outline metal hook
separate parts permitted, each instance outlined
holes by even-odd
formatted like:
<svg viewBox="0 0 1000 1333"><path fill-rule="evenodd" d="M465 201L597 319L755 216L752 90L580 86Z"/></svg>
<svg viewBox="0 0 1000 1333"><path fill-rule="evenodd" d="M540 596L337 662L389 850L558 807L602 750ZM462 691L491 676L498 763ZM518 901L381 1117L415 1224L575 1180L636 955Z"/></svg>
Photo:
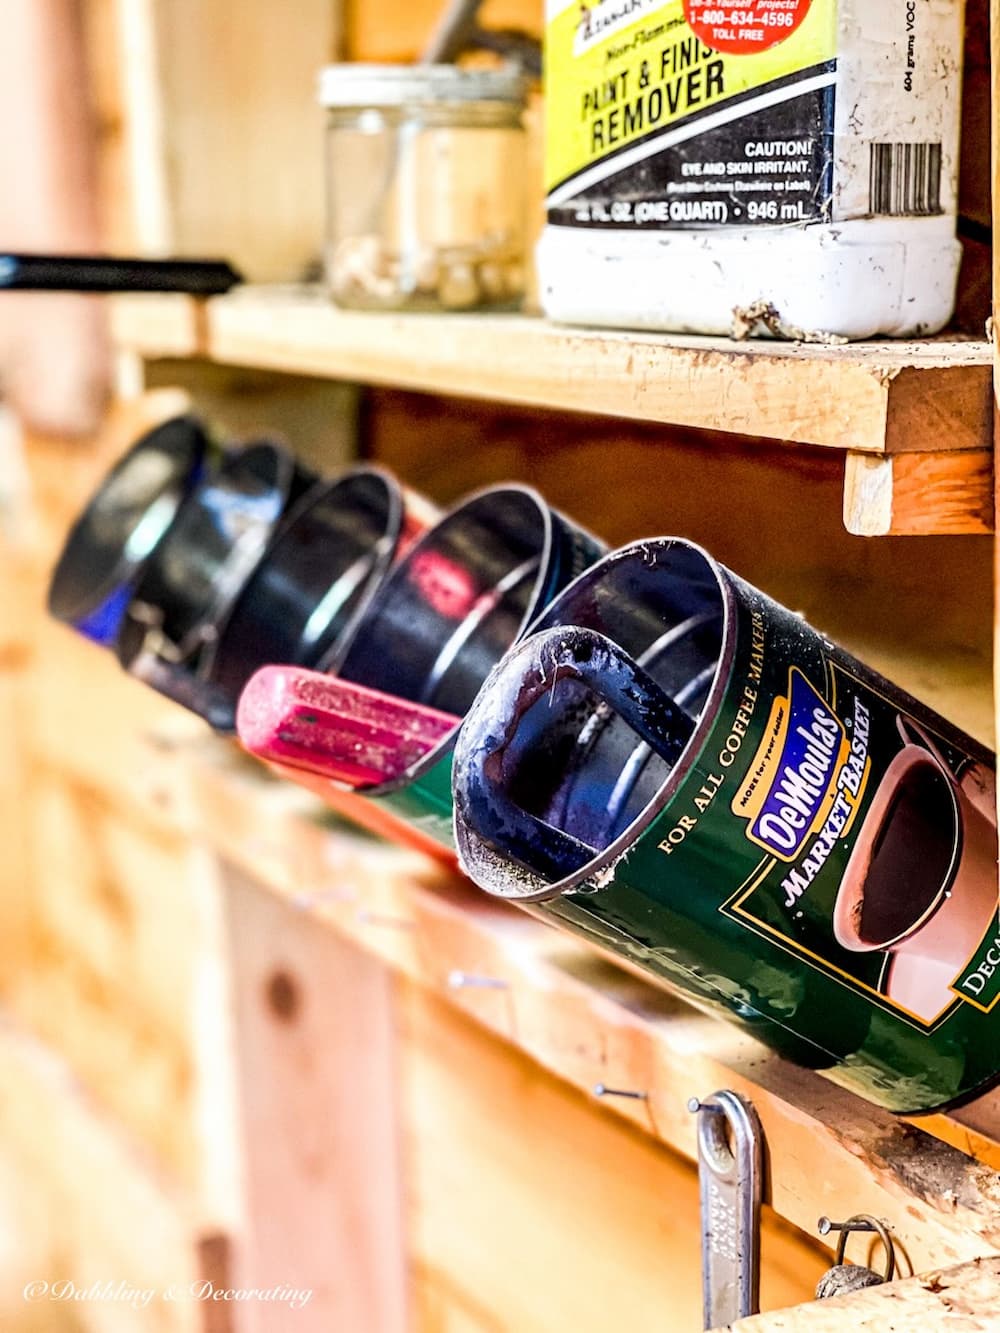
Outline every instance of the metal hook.
<svg viewBox="0 0 1000 1333"><path fill-rule="evenodd" d="M722 1326L756 1313L759 1305L760 1236L759 1225L762 1194L763 1150L761 1126L752 1105L733 1091L722 1090L705 1102L693 1097L687 1106L698 1115L698 1147L703 1257L704 1328L708 1329Z"/></svg>
<svg viewBox="0 0 1000 1333"><path fill-rule="evenodd" d="M896 1269L895 1249L888 1225L882 1221L870 1215L859 1214L851 1217L844 1222L833 1222L827 1217L821 1217L818 1221L819 1234L824 1236L833 1231L840 1232L836 1254L836 1265L844 1264L847 1241L851 1232L864 1232L876 1234L881 1242L886 1256L885 1282L891 1281Z"/></svg>

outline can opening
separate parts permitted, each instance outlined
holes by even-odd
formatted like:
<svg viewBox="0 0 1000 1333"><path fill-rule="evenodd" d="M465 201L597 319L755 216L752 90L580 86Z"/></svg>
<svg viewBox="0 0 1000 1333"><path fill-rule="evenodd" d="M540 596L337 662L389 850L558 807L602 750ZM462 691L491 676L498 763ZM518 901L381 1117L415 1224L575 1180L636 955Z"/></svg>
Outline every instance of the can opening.
<svg viewBox="0 0 1000 1333"><path fill-rule="evenodd" d="M70 532L54 572L48 594L48 609L57 618L75 625L101 642L111 642L124 612L123 586L135 579L173 521L187 492L197 481L210 444L201 426L192 416L173 418L140 438L110 472ZM104 612L100 624L88 625L89 619Z"/></svg>
<svg viewBox="0 0 1000 1333"><path fill-rule="evenodd" d="M271 663L325 666L337 653L344 635L388 568L396 552L402 526L403 505L398 486L388 475L374 469L361 469L313 488L286 517L270 546L240 594L205 665L206 675L232 700L231 728L239 693L258 667Z"/></svg>
<svg viewBox="0 0 1000 1333"><path fill-rule="evenodd" d="M207 642L215 637L217 620L225 613L258 560L299 479L290 455L277 445L259 442L230 455L216 473L203 480L190 496L147 565L129 606L117 645L119 660L128 669L142 652L150 652L168 662L180 664L196 660Z"/></svg>
<svg viewBox="0 0 1000 1333"><path fill-rule="evenodd" d="M350 475L335 484L317 507L317 515L327 535L328 589L310 612L301 634L301 645L311 656L330 648L340 637L375 585L374 581L387 569L396 550L402 525L402 503L398 488L388 477L374 470ZM306 529L294 542L301 547L312 545L314 556L322 550L318 533Z"/></svg>
<svg viewBox="0 0 1000 1333"><path fill-rule="evenodd" d="M439 521L410 550L370 603L345 653L339 672L344 679L449 713L464 715L495 663L518 637L547 577L553 543L551 514L536 492L524 487L498 487L473 497Z"/></svg>
<svg viewBox="0 0 1000 1333"><path fill-rule="evenodd" d="M460 737L454 769L458 840L462 861L482 886L505 896L534 897L548 885L579 887L618 857L666 800L688 753L696 746L724 654L726 598L714 564L696 547L668 540L638 544L608 557L575 582L537 623L534 633L502 662L470 711ZM568 663L582 654L591 660L583 672Z"/></svg>

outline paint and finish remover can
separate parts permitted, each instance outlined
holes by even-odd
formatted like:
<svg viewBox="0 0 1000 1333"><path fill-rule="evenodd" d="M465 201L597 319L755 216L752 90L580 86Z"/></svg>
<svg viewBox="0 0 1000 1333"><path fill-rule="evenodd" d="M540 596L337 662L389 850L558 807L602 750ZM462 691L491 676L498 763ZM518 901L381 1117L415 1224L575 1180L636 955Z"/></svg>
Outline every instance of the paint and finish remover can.
<svg viewBox="0 0 1000 1333"><path fill-rule="evenodd" d="M555 0L546 0L546 155L547 225L538 252L543 309L556 320L617 327L716 334L770 332L798 338L916 336L940 330L951 316L961 252L955 237L963 36L962 0Z"/></svg>

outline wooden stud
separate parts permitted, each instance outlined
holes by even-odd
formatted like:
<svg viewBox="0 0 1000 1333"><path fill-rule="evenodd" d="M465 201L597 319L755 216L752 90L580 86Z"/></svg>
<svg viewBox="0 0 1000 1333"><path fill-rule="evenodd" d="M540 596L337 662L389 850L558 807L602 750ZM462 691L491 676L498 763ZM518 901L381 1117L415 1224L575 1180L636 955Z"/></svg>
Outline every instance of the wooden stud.
<svg viewBox="0 0 1000 1333"><path fill-rule="evenodd" d="M175 246L183 253L222 253L256 281L297 281L319 260L324 234L323 113L316 100L316 78L321 65L337 57L341 43L340 7L334 0L297 0L292 20L284 7L267 0L245 0L237 7L228 0L174 0L154 8L165 152L170 165L168 201Z"/></svg>
<svg viewBox="0 0 1000 1333"><path fill-rule="evenodd" d="M239 1111L249 1234L234 1261L238 1285L262 1287L283 1285L312 1291L309 1300L291 1315L286 1305L259 1307L260 1333L285 1333L291 1326L309 1333L338 1329L405 1333L408 1298L404 1251L391 976L379 963L336 936L314 929L310 920L260 890L241 872L228 865L222 867L231 962Z"/></svg>
<svg viewBox="0 0 1000 1333"><path fill-rule="evenodd" d="M113 31L104 35L113 39L114 73L118 80L117 96L120 113L118 123L124 133L124 177L131 214L128 226L133 244L146 254L169 254L178 248L169 195L169 165L161 79L155 0L110 0L113 14Z"/></svg>

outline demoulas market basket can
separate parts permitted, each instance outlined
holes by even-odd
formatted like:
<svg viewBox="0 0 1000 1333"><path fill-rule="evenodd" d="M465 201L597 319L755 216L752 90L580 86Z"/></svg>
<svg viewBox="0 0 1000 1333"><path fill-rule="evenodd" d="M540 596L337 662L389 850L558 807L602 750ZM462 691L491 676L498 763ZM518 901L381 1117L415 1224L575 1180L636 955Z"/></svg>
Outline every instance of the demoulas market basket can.
<svg viewBox="0 0 1000 1333"><path fill-rule="evenodd" d="M463 868L489 893L520 901L751 1031L769 1045L894 1112L921 1112L951 1104L993 1083L1000 1068L1000 963L994 758L978 744L686 541L661 538L617 550L579 577L496 667L465 720L454 758L456 836Z"/></svg>

